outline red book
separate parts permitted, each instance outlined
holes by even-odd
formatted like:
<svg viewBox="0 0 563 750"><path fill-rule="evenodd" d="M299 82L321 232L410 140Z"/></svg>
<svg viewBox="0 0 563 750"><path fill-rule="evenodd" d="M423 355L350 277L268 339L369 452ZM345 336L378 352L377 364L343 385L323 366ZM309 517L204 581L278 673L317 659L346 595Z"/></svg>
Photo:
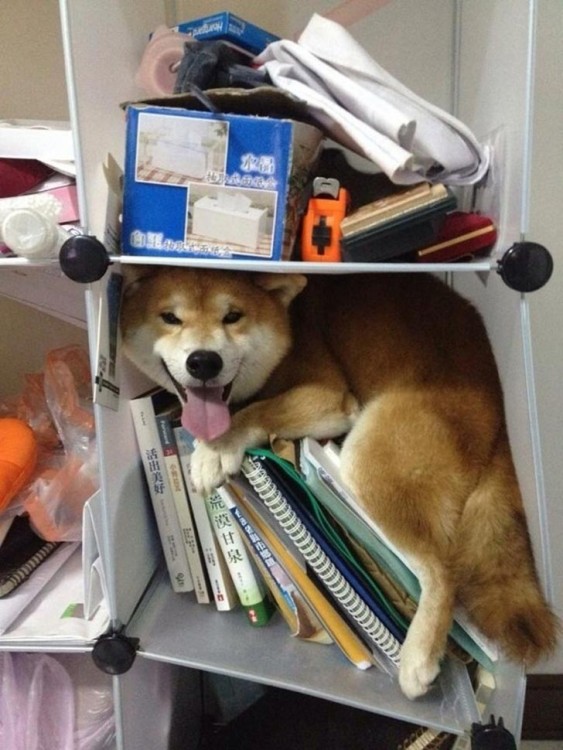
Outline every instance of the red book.
<svg viewBox="0 0 563 750"><path fill-rule="evenodd" d="M447 214L435 241L432 245L419 249L416 253L416 261L421 262L445 262L466 259L470 259L476 255L482 255L492 248L497 238L496 228L490 218L479 214L455 211Z"/></svg>

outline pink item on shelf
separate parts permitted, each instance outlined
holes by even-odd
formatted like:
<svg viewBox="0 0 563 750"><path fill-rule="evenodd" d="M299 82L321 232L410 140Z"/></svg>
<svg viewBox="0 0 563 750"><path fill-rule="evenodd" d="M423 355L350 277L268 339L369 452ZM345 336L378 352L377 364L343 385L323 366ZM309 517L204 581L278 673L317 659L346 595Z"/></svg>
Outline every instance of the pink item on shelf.
<svg viewBox="0 0 563 750"><path fill-rule="evenodd" d="M174 31L163 25L157 28L152 35L143 54L140 65L135 76L135 83L151 96L156 96L173 94L178 67L184 55L184 44L193 38L189 35Z"/></svg>
<svg viewBox="0 0 563 750"><path fill-rule="evenodd" d="M72 184L43 191L54 196L59 202L61 207L58 219L58 224L65 224L79 221L79 210L76 184Z"/></svg>

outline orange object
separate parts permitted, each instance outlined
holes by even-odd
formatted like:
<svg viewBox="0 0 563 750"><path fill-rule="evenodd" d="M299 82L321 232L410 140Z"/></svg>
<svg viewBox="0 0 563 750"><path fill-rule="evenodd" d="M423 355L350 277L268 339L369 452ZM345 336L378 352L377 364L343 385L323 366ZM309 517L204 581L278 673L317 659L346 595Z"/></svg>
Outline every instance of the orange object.
<svg viewBox="0 0 563 750"><path fill-rule="evenodd" d="M37 442L33 431L24 421L14 418L1 418L0 423L0 511L6 508L15 495L21 490L32 475L37 461Z"/></svg>
<svg viewBox="0 0 563 750"><path fill-rule="evenodd" d="M82 517L84 505L98 487L97 476L93 476L92 468L81 461L77 456L68 455L59 469L45 469L32 484L24 499L23 508L29 515L34 530L46 541L79 541L82 536Z"/></svg>
<svg viewBox="0 0 563 750"><path fill-rule="evenodd" d="M302 261L325 262L341 262L341 248L340 243L342 235L340 225L348 210L349 204L349 194L345 188L341 188L337 180L320 178L314 180L313 195L309 200L307 212L303 220L301 243L301 257Z"/></svg>

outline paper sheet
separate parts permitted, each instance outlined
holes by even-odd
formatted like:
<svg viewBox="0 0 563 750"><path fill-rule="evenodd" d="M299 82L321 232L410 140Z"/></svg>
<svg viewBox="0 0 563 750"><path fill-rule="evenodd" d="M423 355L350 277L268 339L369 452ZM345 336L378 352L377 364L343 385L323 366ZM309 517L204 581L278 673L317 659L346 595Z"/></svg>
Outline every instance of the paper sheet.
<svg viewBox="0 0 563 750"><path fill-rule="evenodd" d="M39 566L27 580L13 591L9 596L3 598L0 602L0 636L7 632L18 618L35 599L80 545L76 543L69 543L58 548Z"/></svg>
<svg viewBox="0 0 563 750"><path fill-rule="evenodd" d="M5 631L0 639L0 644L9 644L15 641L25 641L31 643L48 641L66 645L83 644L94 640L103 633L109 624L109 617L104 606L99 607L91 618L86 619L84 615L84 592L82 563L80 545L68 545L75 548L70 550L70 556L59 571L41 591L41 596L37 597Z"/></svg>
<svg viewBox="0 0 563 750"><path fill-rule="evenodd" d="M314 14L298 41L284 40L271 44L255 59L268 73L274 84L308 103L312 116L322 124L336 141L374 162L394 183L411 184L425 180L452 185L474 184L484 176L489 167L489 151L481 146L468 128L453 116L419 97L387 72L355 41L348 31L330 19Z"/></svg>

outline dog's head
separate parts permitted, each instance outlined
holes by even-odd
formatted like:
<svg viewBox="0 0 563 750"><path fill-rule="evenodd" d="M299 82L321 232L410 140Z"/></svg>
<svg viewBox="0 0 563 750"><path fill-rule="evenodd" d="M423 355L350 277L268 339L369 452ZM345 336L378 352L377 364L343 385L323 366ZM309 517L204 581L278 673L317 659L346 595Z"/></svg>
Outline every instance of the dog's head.
<svg viewBox="0 0 563 750"><path fill-rule="evenodd" d="M209 441L227 431L230 421L228 401L243 402L258 392L287 353L291 343L290 328L287 309L292 300L306 286L306 277L296 274L250 273L175 267L150 267L126 266L121 322L124 351L140 370L166 389L177 393L183 404L182 421L188 432Z"/></svg>

